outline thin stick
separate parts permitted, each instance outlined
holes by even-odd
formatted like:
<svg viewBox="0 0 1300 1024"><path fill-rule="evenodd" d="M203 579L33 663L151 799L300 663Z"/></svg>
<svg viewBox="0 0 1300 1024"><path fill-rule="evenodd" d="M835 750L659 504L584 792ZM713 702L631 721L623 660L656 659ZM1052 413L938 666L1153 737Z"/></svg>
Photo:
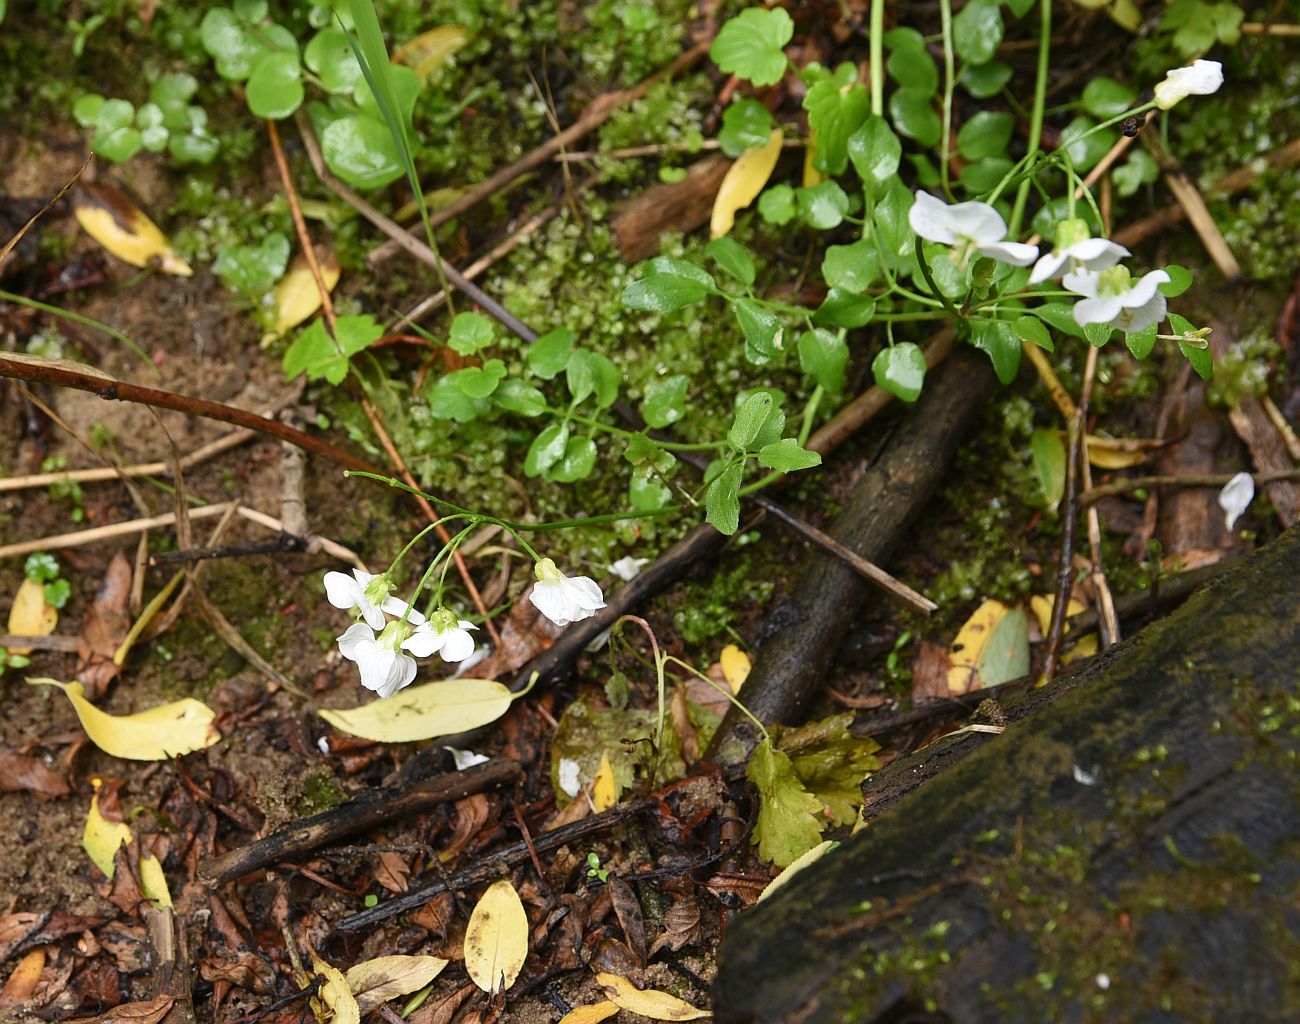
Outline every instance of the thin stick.
<svg viewBox="0 0 1300 1024"><path fill-rule="evenodd" d="M1160 488L1221 488L1231 481L1236 474L1187 474L1158 476L1154 475L1128 478L1092 487L1082 492L1077 499L1081 504L1089 505L1108 497L1140 490L1150 490ZM1278 481L1300 479L1300 469L1291 469L1250 474L1258 487Z"/></svg>
<svg viewBox="0 0 1300 1024"><path fill-rule="evenodd" d="M160 461L116 468L106 467L36 474L0 480L0 492L40 488L63 483L92 483L116 480L124 476L132 478L144 476L165 476L170 474L172 463ZM181 464L184 469L189 469L242 444L256 436L256 431L241 429L232 432L182 457Z"/></svg>
<svg viewBox="0 0 1300 1024"><path fill-rule="evenodd" d="M1300 25L1294 24L1271 24L1256 22L1241 22L1238 29L1244 34L1261 35L1271 35L1281 37L1300 37Z"/></svg>
<svg viewBox="0 0 1300 1024"><path fill-rule="evenodd" d="M1068 421L1076 415L1077 410L1071 397L1060 382L1050 361L1038 346L1031 343L1021 345L1021 350L1029 359L1064 419Z"/></svg>
<svg viewBox="0 0 1300 1024"><path fill-rule="evenodd" d="M1092 570L1091 578L1096 596L1096 604L1100 626L1100 638L1103 651L1119 642L1121 635L1113 597L1106 578L1102 556L1099 516L1095 505L1087 505L1085 513ZM1080 409L1086 410L1095 381L1098 348L1088 345ZM1083 490L1091 487L1091 469L1089 464L1086 429L1081 411L1080 420L1080 480Z"/></svg>
<svg viewBox="0 0 1300 1024"><path fill-rule="evenodd" d="M1055 674L1059 651L1064 632L1073 580L1073 537L1076 521L1078 478L1078 467L1082 452L1082 439L1083 431L1079 416L1068 421L1069 442L1068 447L1066 489L1063 501L1062 532L1062 545L1058 571L1056 591L1048 633L1042 680L1049 681Z"/></svg>
<svg viewBox="0 0 1300 1024"><path fill-rule="evenodd" d="M486 199L517 178L543 164L601 125L617 110L641 98L656 84L694 66L708 51L711 41L704 41L682 53L666 67L631 88L604 95L594 100L570 127L551 137L513 164L501 169L442 209L429 215L430 226L435 227L457 216ZM371 266L376 266L406 246L393 235L393 240L378 247L368 257ZM399 227L404 237L412 236Z"/></svg>
<svg viewBox="0 0 1300 1024"><path fill-rule="evenodd" d="M82 642L80 638L63 635L45 635L41 636L4 633L0 635L0 648L26 648L64 653L78 653Z"/></svg>

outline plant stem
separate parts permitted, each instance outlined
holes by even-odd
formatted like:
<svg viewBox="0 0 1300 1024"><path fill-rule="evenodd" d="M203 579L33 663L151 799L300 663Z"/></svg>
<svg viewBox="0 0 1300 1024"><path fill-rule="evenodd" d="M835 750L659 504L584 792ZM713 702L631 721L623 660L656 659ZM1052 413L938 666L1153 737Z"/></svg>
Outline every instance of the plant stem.
<svg viewBox="0 0 1300 1024"><path fill-rule="evenodd" d="M884 68L883 45L885 0L872 0L869 34L871 107L873 115L878 117L883 116Z"/></svg>
<svg viewBox="0 0 1300 1024"><path fill-rule="evenodd" d="M1034 99L1030 122L1026 156L1033 159L1040 152L1042 126L1044 117L1049 66L1052 0L1040 0L1040 36ZM1029 179L1024 179L1018 189L1009 224L1009 237L1014 238L1018 237L1026 206L1030 185Z"/></svg>
<svg viewBox="0 0 1300 1024"><path fill-rule="evenodd" d="M944 62L944 88L942 114L942 130L940 154L941 162L940 173L942 190L950 201L952 197L949 178L950 170L949 166L950 154L954 81L954 58L952 36L952 15L951 0L940 0L940 7ZM1050 0L1044 0L1045 4L1050 4Z"/></svg>

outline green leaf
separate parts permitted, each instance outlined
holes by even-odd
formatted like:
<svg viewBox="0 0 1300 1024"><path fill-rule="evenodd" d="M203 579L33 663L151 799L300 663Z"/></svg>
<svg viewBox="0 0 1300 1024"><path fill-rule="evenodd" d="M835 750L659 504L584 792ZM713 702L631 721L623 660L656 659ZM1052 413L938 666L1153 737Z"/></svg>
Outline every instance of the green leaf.
<svg viewBox="0 0 1300 1024"><path fill-rule="evenodd" d="M796 215L795 191L789 185L780 184L766 189L760 196L758 202L758 212L766 223L780 225L788 223Z"/></svg>
<svg viewBox="0 0 1300 1024"><path fill-rule="evenodd" d="M739 76L758 86L773 85L782 79L787 66L787 58L782 49L793 37L794 23L784 9L749 8L724 24L711 44L710 57L722 71Z"/></svg>
<svg viewBox="0 0 1300 1024"><path fill-rule="evenodd" d="M1145 360L1150 354L1154 347L1159 327L1159 324L1151 324L1140 332L1125 333L1125 342L1132 355L1139 360Z"/></svg>
<svg viewBox="0 0 1300 1024"><path fill-rule="evenodd" d="M331 171L347 183L362 189L375 189L391 183L404 175L403 161L391 134L383 122L365 114L350 114L331 121L321 132L320 139L323 156Z"/></svg>
<svg viewBox="0 0 1300 1024"><path fill-rule="evenodd" d="M897 89L891 96L889 102L890 116L898 133L913 139L926 148L936 146L942 132L941 120L934 109L932 93L908 87Z"/></svg>
<svg viewBox="0 0 1300 1024"><path fill-rule="evenodd" d="M641 409L643 417L648 426L658 429L666 427L676 422L685 414L686 398L689 381L688 377L679 374L653 381L647 386Z"/></svg>
<svg viewBox="0 0 1300 1024"><path fill-rule="evenodd" d="M1006 6L1017 18L1022 17L1032 9L1037 0L1005 0Z"/></svg>
<svg viewBox="0 0 1300 1024"><path fill-rule="evenodd" d="M1021 355L1020 341L1008 323L1001 320L978 319L970 321L971 343L989 356L1001 384L1009 385L1014 381L1019 367Z"/></svg>
<svg viewBox="0 0 1300 1024"><path fill-rule="evenodd" d="M878 278L878 252L870 239L863 239L848 245L828 247L822 265L822 274L828 286L850 293L864 293Z"/></svg>
<svg viewBox="0 0 1300 1024"><path fill-rule="evenodd" d="M1014 68L996 58L981 64L964 64L958 76L958 81L975 99L986 99L995 96L1005 88L1013 76Z"/></svg>
<svg viewBox="0 0 1300 1024"><path fill-rule="evenodd" d="M687 261L666 257L659 257L650 261L645 276L626 287L620 297L623 305L631 309L659 313L670 312L699 301L716 289L714 279L701 268Z"/></svg>
<svg viewBox="0 0 1300 1024"><path fill-rule="evenodd" d="M1054 346L1049 332L1042 322L1037 317L1026 315L1011 322L1012 328L1020 339L1034 344L1048 352L1054 351Z"/></svg>
<svg viewBox="0 0 1300 1024"><path fill-rule="evenodd" d="M732 300L732 308L744 336L746 357L751 363L762 365L774 357L781 341L783 326L778 317L754 300L746 298Z"/></svg>
<svg viewBox="0 0 1300 1024"><path fill-rule="evenodd" d="M710 242L703 251L727 274L747 287L752 286L756 278L756 270L753 258L745 247L730 237L721 237Z"/></svg>
<svg viewBox="0 0 1300 1024"><path fill-rule="evenodd" d="M706 493L706 521L721 533L729 536L735 533L738 528L740 511L738 494L743 472L741 464L737 462L729 465L711 482Z"/></svg>
<svg viewBox="0 0 1300 1024"><path fill-rule="evenodd" d="M860 179L874 192L897 176L902 150L900 140L884 119L873 115L869 117L847 140L848 155Z"/></svg>
<svg viewBox="0 0 1300 1024"><path fill-rule="evenodd" d="M742 403L736 414L728 434L728 440L733 449L742 454L751 451L765 424L775 409L775 403L771 395L763 390L752 394Z"/></svg>
<svg viewBox="0 0 1300 1024"><path fill-rule="evenodd" d="M45 604L57 609L61 609L65 606L71 595L71 586L69 581L65 579L59 579L44 585L43 594Z"/></svg>
<svg viewBox="0 0 1300 1024"><path fill-rule="evenodd" d="M605 355L581 348L573 350L566 366L566 382L574 402L578 404L594 394L598 408L608 407L616 400L621 377L616 367Z"/></svg>
<svg viewBox="0 0 1300 1024"><path fill-rule="evenodd" d="M551 380L566 368L574 345L574 336L572 331L560 327L540 337L529 346L525 355L525 362L530 372L543 380Z"/></svg>
<svg viewBox="0 0 1300 1024"><path fill-rule="evenodd" d="M1170 277L1170 281L1158 285L1160 292L1168 298L1179 297L1193 284L1193 277L1190 271L1179 265L1171 265L1164 268Z"/></svg>
<svg viewBox="0 0 1300 1024"><path fill-rule="evenodd" d="M1112 170L1111 176L1118 194L1125 199L1135 194L1142 185L1154 182L1159 176L1159 166L1155 159L1147 151L1140 149L1133 149L1125 162Z"/></svg>
<svg viewBox="0 0 1300 1024"><path fill-rule="evenodd" d="M633 508L642 513L655 512L671 503L672 490L649 470L634 470L629 480L628 497Z"/></svg>
<svg viewBox="0 0 1300 1024"><path fill-rule="evenodd" d="M321 29L310 41L304 51L304 62L319 78L326 91L335 94L346 94L352 92L363 80L362 71L346 34L338 28L331 26Z"/></svg>
<svg viewBox="0 0 1300 1024"><path fill-rule="evenodd" d="M1007 612L994 626L977 661L978 677L983 688L990 688L1025 677L1029 672L1028 617L1023 609L1018 608Z"/></svg>
<svg viewBox="0 0 1300 1024"><path fill-rule="evenodd" d="M422 88L418 73L410 67L386 62L386 69L395 109L404 129L409 127L415 104ZM360 111L386 123L385 115L367 80L363 79L352 92Z"/></svg>
<svg viewBox="0 0 1300 1024"><path fill-rule="evenodd" d="M37 552L28 556L24 563L24 576L34 582L41 583L48 583L58 578L61 570L56 557L46 552Z"/></svg>
<svg viewBox="0 0 1300 1024"><path fill-rule="evenodd" d="M152 83L149 94L150 102L157 105L163 113L163 124L171 130L179 130L189 127L188 107L189 101L198 89L198 82L194 76L184 72L165 74Z"/></svg>
<svg viewBox="0 0 1300 1024"><path fill-rule="evenodd" d="M115 163L121 163L127 161L143 147L143 137L140 131L130 126L113 130L107 133L97 132L91 144L91 151Z"/></svg>
<svg viewBox="0 0 1300 1024"><path fill-rule="evenodd" d="M1083 138L1084 134L1098 123L1088 116L1080 115L1071 120L1061 132L1059 147L1068 153L1076 171L1082 172L1090 169L1098 163L1112 147L1118 138L1117 134L1108 128Z"/></svg>
<svg viewBox="0 0 1300 1024"><path fill-rule="evenodd" d="M550 467L546 474L546 479L562 483L571 483L587 478L593 471L597 456L597 447L590 437L584 435L569 437L563 453L559 460Z"/></svg>
<svg viewBox="0 0 1300 1024"><path fill-rule="evenodd" d="M538 389L517 378L512 377L501 381L493 395L496 404L505 411L528 417L540 416L546 409L545 395Z"/></svg>
<svg viewBox="0 0 1300 1024"><path fill-rule="evenodd" d="M970 195L979 195L992 191L1012 168L1014 162L1007 156L996 156L968 163L963 169L959 179L961 185Z"/></svg>
<svg viewBox="0 0 1300 1024"><path fill-rule="evenodd" d="M873 361L872 370L877 386L909 404L915 402L921 393L927 366L923 351L914 343L900 342L879 352Z"/></svg>
<svg viewBox="0 0 1300 1024"><path fill-rule="evenodd" d="M739 157L745 150L767 145L774 125L772 116L768 109L756 99L746 97L738 100L728 106L723 115L722 127L718 135L718 140L724 153L733 159Z"/></svg>
<svg viewBox="0 0 1300 1024"><path fill-rule="evenodd" d="M301 70L296 46L292 51L279 51L265 54L256 60L247 83L246 96L249 108L256 116L271 119L282 119L291 115L301 104L304 98L304 90L301 80Z"/></svg>
<svg viewBox="0 0 1300 1024"><path fill-rule="evenodd" d="M764 738L755 749L746 768L747 778L756 786L760 801L754 837L762 857L780 867L787 866L818 843L821 837L823 803L805 789L799 779L789 755L773 749L769 739Z"/></svg>
<svg viewBox="0 0 1300 1024"><path fill-rule="evenodd" d="M820 328L801 332L797 346L801 369L812 377L817 384L830 393L837 394L844 388L845 372L849 357L848 345L836 333Z"/></svg>
<svg viewBox="0 0 1300 1024"><path fill-rule="evenodd" d="M426 391L426 400L429 414L432 418L442 420L452 420L462 424L471 422L489 413L492 405L491 400L470 397L447 377L440 377Z"/></svg>
<svg viewBox="0 0 1300 1024"><path fill-rule="evenodd" d="M526 454L524 465L525 474L531 477L538 476L547 471L564 456L569 436L568 423L556 422L547 426L535 437Z"/></svg>
<svg viewBox="0 0 1300 1024"><path fill-rule="evenodd" d="M800 446L795 438L784 438L764 446L758 451L758 459L764 465L779 472L792 472L814 467L821 464L822 459L819 453L807 450Z"/></svg>
<svg viewBox="0 0 1300 1024"><path fill-rule="evenodd" d="M104 97L97 94L86 94L79 97L74 103L72 109L73 116L79 125L86 128L96 128L98 117L106 102Z"/></svg>
<svg viewBox="0 0 1300 1024"><path fill-rule="evenodd" d="M634 466L644 467L647 472L652 471L662 476L672 475L677 470L677 462L674 456L644 434L638 434L631 437L628 441L624 456L627 461Z"/></svg>
<svg viewBox="0 0 1300 1024"><path fill-rule="evenodd" d="M1073 306L1063 303L1046 303L1035 308L1034 313L1042 320L1060 332L1069 336L1082 339L1084 335L1082 327L1078 323L1073 314Z"/></svg>
<svg viewBox="0 0 1300 1024"><path fill-rule="evenodd" d="M190 163L204 165L210 163L217 156L220 147L216 137L209 135L189 134L177 135L173 134L168 141L168 152L177 163L182 165Z"/></svg>
<svg viewBox="0 0 1300 1024"><path fill-rule="evenodd" d="M344 355L349 357L362 351L383 335L383 328L370 314L350 315L338 317L335 326L335 335Z"/></svg>
<svg viewBox="0 0 1300 1024"><path fill-rule="evenodd" d="M1177 343L1181 351L1199 377L1208 382L1213 376L1213 359L1208 346L1196 344L1181 340ZM1169 313L1168 317L1173 333L1177 335L1189 335L1195 333L1195 329L1189 321L1177 314Z"/></svg>
<svg viewBox="0 0 1300 1024"><path fill-rule="evenodd" d="M916 236L909 224L908 217L915 200L913 192L904 185L901 178L895 177L888 185L884 195L876 205L874 212L874 221L887 254L896 262L910 258L914 255Z"/></svg>
<svg viewBox="0 0 1300 1024"><path fill-rule="evenodd" d="M207 11L200 24L200 40L205 50L215 59L218 73L228 80L242 81L251 74L254 60L265 52L265 48L254 39L239 18L229 8L215 7Z"/></svg>
<svg viewBox="0 0 1300 1024"><path fill-rule="evenodd" d="M316 320L296 338L283 357L283 367L288 380L304 372L310 380L324 379L336 386L346 378L349 357L364 349L383 334L382 328L369 314L339 317L336 322L336 341L330 337L322 320Z"/></svg>
<svg viewBox="0 0 1300 1024"><path fill-rule="evenodd" d="M953 18L952 29L954 49L963 62L969 64L982 64L992 59L1003 38L1004 26L997 0L972 0Z"/></svg>
<svg viewBox="0 0 1300 1024"><path fill-rule="evenodd" d="M866 778L881 766L876 754L880 747L873 739L856 737L849 731L855 717L852 712L844 712L794 728L776 727L773 731L778 749L787 750L799 781L821 801L835 824L844 825L855 820L862 798L861 785Z"/></svg>
<svg viewBox="0 0 1300 1024"><path fill-rule="evenodd" d="M493 394L506 372L504 362L499 359L490 359L480 367L467 367L450 373L446 376L453 384L470 398L483 399Z"/></svg>
<svg viewBox="0 0 1300 1024"><path fill-rule="evenodd" d="M1118 116L1131 106L1137 95L1136 91L1105 75L1092 80L1083 90L1081 97L1084 109L1099 120L1106 120Z"/></svg>
<svg viewBox="0 0 1300 1024"><path fill-rule="evenodd" d="M461 312L453 319L448 336L448 344L455 351L463 355L471 355L492 343L494 339L494 329L492 321L482 314L471 312Z"/></svg>
<svg viewBox="0 0 1300 1024"><path fill-rule="evenodd" d="M1115 329L1108 324L1090 323L1083 326L1084 337L1093 347L1101 348L1109 341Z"/></svg>
<svg viewBox="0 0 1300 1024"><path fill-rule="evenodd" d="M811 227L818 230L828 230L838 226L842 221L849 208L849 199L841 187L833 180L826 180L811 188L801 188L796 191L796 200L801 218Z"/></svg>
<svg viewBox="0 0 1300 1024"><path fill-rule="evenodd" d="M231 289L247 294L258 295L269 291L284 273L287 266L290 252L290 241L282 232L270 232L257 245L231 246L224 249L213 265L213 269Z"/></svg>
<svg viewBox="0 0 1300 1024"><path fill-rule="evenodd" d="M815 325L823 327L839 327L851 329L864 326L872 320L875 314L876 304L874 297L844 291L837 288L831 288L822 304L814 313L812 319Z"/></svg>
<svg viewBox="0 0 1300 1024"><path fill-rule="evenodd" d="M841 64L835 75L813 85L805 95L803 106L808 112L809 125L816 135L816 147L813 164L816 169L826 174L837 175L843 173L848 163L848 139L864 122L870 113L870 97L864 86L853 82L857 69L853 64Z"/></svg>
<svg viewBox="0 0 1300 1024"><path fill-rule="evenodd" d="M963 124L958 134L958 150L967 160L977 160L1004 154L1010 142L1015 122L1015 117L1011 113L982 111L977 113Z"/></svg>
<svg viewBox="0 0 1300 1024"><path fill-rule="evenodd" d="M936 63L926 50L922 38L912 30L896 30L888 34L891 51L886 63L887 70L900 86L922 92L928 97L933 96L938 89L939 77Z"/></svg>
<svg viewBox="0 0 1300 1024"><path fill-rule="evenodd" d="M1031 448L1034 471L1043 493L1047 509L1056 510L1064 494L1066 479L1066 449L1058 431L1034 429L1031 440Z"/></svg>

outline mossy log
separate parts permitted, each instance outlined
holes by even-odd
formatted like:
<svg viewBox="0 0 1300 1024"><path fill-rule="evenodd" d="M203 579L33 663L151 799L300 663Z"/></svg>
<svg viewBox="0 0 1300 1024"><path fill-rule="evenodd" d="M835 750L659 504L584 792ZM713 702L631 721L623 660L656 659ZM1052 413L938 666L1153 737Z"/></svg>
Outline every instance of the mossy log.
<svg viewBox="0 0 1300 1024"><path fill-rule="evenodd" d="M1082 670L1009 706L1011 723L1000 737L966 732L892 765L869 783L876 815L865 829L795 878L779 894L733 921L722 949L714 1006L721 1022L937 1021L970 1022L1300 1021L1300 787L1296 769L1300 740L1300 528L1294 528L1191 597L1181 608Z"/></svg>

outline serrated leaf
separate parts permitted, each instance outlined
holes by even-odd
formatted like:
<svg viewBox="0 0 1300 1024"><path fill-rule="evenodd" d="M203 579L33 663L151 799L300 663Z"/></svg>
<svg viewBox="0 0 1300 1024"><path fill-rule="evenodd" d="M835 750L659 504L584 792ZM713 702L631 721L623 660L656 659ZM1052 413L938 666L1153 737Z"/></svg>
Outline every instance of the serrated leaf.
<svg viewBox="0 0 1300 1024"><path fill-rule="evenodd" d="M119 190L103 183L83 184L78 189L74 203L74 213L83 230L113 255L127 263L139 267L154 267L166 273L187 277L193 275L190 266L176 254L160 229Z"/></svg>
<svg viewBox="0 0 1300 1024"><path fill-rule="evenodd" d="M848 730L853 722L852 712L846 712L808 723L797 728L780 728L774 733L778 749L788 752L796 774L801 783L824 804L831 820L838 824L846 824L855 819L861 802L861 783L881 766L876 755L880 747L873 739L855 736Z"/></svg>
<svg viewBox="0 0 1300 1024"><path fill-rule="evenodd" d="M781 153L783 136L780 129L774 129L766 145L747 150L729 168L720 185L713 204L710 229L711 238L722 237L729 233L734 224L736 212L750 205L763 189L774 170Z"/></svg>
<svg viewBox="0 0 1300 1024"><path fill-rule="evenodd" d="M386 699L376 700L352 709L320 709L319 715L338 731L377 742L414 742L471 730L489 724L502 716L509 708L514 696L508 688L496 681L480 679L460 679L433 682L409 687Z"/></svg>
<svg viewBox="0 0 1300 1024"><path fill-rule="evenodd" d="M448 960L426 955L389 955L368 960L347 969L345 979L351 992L356 999L359 1013L363 1016L391 999L417 991L432 982L448 964Z"/></svg>
<svg viewBox="0 0 1300 1024"><path fill-rule="evenodd" d="M609 972L597 972L596 982L604 989L610 1000L622 1009L654 1020L673 1021L685 1021L711 1016L711 1011L701 1010L663 991L650 989L640 990L625 978Z"/></svg>
<svg viewBox="0 0 1300 1024"><path fill-rule="evenodd" d="M710 57L722 71L739 76L759 86L776 84L783 77L788 63L783 48L793 36L794 24L788 13L780 8L749 8L722 25L710 48Z"/></svg>
<svg viewBox="0 0 1300 1024"><path fill-rule="evenodd" d="M799 780L789 755L772 747L770 740L765 738L755 749L747 766L746 775L759 792L760 807L754 832L754 839L763 858L783 868L819 843L825 820L822 816L823 802L809 792Z"/></svg>
<svg viewBox="0 0 1300 1024"><path fill-rule="evenodd" d="M267 234L255 245L229 246L222 251L213 265L215 271L231 289L249 294L259 295L269 290L286 271L291 246L289 240L282 232L275 231Z"/></svg>
<svg viewBox="0 0 1300 1024"><path fill-rule="evenodd" d="M1033 467L1048 509L1055 511L1063 497L1066 480L1066 452L1064 444L1058 432L1035 429L1031 439Z"/></svg>
<svg viewBox="0 0 1300 1024"><path fill-rule="evenodd" d="M915 402L921 393L927 366L923 351L913 343L901 342L880 351L873 361L872 368L877 386L907 403Z"/></svg>
<svg viewBox="0 0 1300 1024"><path fill-rule="evenodd" d="M64 683L52 678L29 678L28 684L53 686L62 690L72 704L88 737L101 751L122 759L149 761L169 760L212 745L220 740L220 735L213 726L215 711L193 697L162 704L134 714L122 716L108 714L89 702L79 682Z"/></svg>
<svg viewBox="0 0 1300 1024"><path fill-rule="evenodd" d="M482 990L492 995L509 989L514 983L527 957L529 942L529 927L527 917L517 892L508 880L502 879L489 886L474 908L467 926L464 943L464 963L471 980Z"/></svg>
<svg viewBox="0 0 1300 1024"><path fill-rule="evenodd" d="M453 319L448 336L448 344L455 351L463 355L471 355L492 343L494 339L494 328L492 322L482 314L474 312L461 312Z"/></svg>

